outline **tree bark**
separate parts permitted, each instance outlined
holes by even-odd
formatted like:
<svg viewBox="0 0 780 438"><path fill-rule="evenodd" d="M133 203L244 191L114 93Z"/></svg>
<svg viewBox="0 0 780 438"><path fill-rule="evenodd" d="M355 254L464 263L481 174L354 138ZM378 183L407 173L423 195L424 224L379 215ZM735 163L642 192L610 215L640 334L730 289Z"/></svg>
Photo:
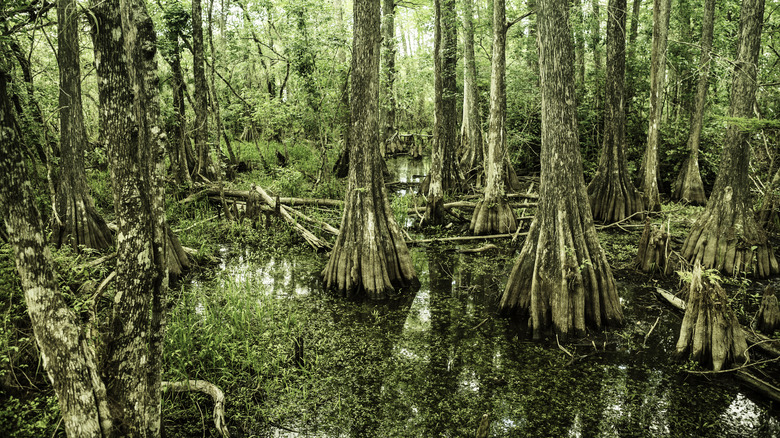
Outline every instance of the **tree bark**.
<svg viewBox="0 0 780 438"><path fill-rule="evenodd" d="M224 136L230 164L234 167L238 165L238 160L234 152L226 132L225 132L221 118L220 105L217 93L215 77L216 77L216 68L217 60L216 49L214 44L213 29L213 13L214 1L210 0L208 14L208 33L211 56L210 73L210 83L211 105L212 110L217 132L215 141L216 143L216 153L219 158L221 152L221 138Z"/></svg>
<svg viewBox="0 0 780 438"><path fill-rule="evenodd" d="M461 153L460 166L468 181L476 181L477 185L482 185L479 180L484 155L483 151L484 147L479 106L479 95L477 87L477 79L476 60L474 46L473 0L463 0L463 33L464 47L463 51L464 65L463 88L463 108L460 149Z"/></svg>
<svg viewBox="0 0 780 438"><path fill-rule="evenodd" d="M1 209L9 242L12 246L34 334L44 368L57 396L66 435L73 437L97 437L108 436L112 428L105 387L99 377L93 347L87 340L79 324L78 316L69 308L65 299L60 293L55 279L53 258L47 245L42 222L34 200L24 160L21 153L23 149L13 113L6 85L11 77L0 63L0 201L5 207ZM0 42L0 53L6 56L7 52Z"/></svg>
<svg viewBox="0 0 780 438"><path fill-rule="evenodd" d="M723 288L715 281L707 277L702 277L702 266L697 263L694 268L684 317L681 325L679 338L676 347L676 355L682 359L687 359L688 355L705 366L712 365L713 370L718 371L724 366L747 359L747 344L744 333L733 310L729 306L729 301Z"/></svg>
<svg viewBox="0 0 780 438"><path fill-rule="evenodd" d="M195 147L197 155L197 162L195 174L201 178L210 181L214 178L217 171L214 167L210 155L208 117L208 87L205 74L204 62L205 62L203 35L201 0L192 0L192 44L194 88L195 136Z"/></svg>
<svg viewBox="0 0 780 438"><path fill-rule="evenodd" d="M470 232L474 234L489 234L513 232L517 227L515 215L513 211L506 201L505 178L505 162L508 161L506 150L506 86L505 81L506 59L505 53L507 28L506 17L506 8L504 0L493 0L493 48L491 68L490 110L489 133L485 162L486 185L483 198L478 204L474 211L470 226Z"/></svg>
<svg viewBox="0 0 780 438"><path fill-rule="evenodd" d="M162 181L163 165L163 138L158 121L159 106L155 56L156 41L152 22L141 0L109 0L96 3L93 9L98 20L96 51L101 98L101 122L108 141L114 199L119 226L116 286L117 294L106 339L106 357L103 372L109 379L106 383L112 402L112 413L116 421L114 434L118 436L160 436L160 377L167 284L167 226L165 222Z"/></svg>
<svg viewBox="0 0 780 438"><path fill-rule="evenodd" d="M575 45L575 73L576 83L579 88L585 85L585 38L583 30L584 22L584 17L581 0L572 0L572 6L573 34L573 38Z"/></svg>
<svg viewBox="0 0 780 438"><path fill-rule="evenodd" d="M580 336L584 334L587 325L598 328L606 324L620 324L623 318L614 279L604 253L601 249L593 222L584 183L579 145L573 65L574 57L568 18L567 0L540 0L537 14L539 33L540 75L542 106L542 120L541 183L538 212L533 221L524 245L511 273L500 303L502 312L527 314L534 337L539 338L551 325L556 334Z"/></svg>
<svg viewBox="0 0 780 438"><path fill-rule="evenodd" d="M645 208L652 211L661 211L658 177L659 169L658 153L660 144L660 128L663 105L663 92L665 80L666 51L667 45L671 0L654 0L653 19L653 40L651 56L650 91L650 115L646 149L643 159L640 172L640 190L644 192L645 202Z"/></svg>
<svg viewBox="0 0 780 438"><path fill-rule="evenodd" d="M78 14L75 0L57 1L58 29L58 57L60 86L59 90L60 150L59 183L55 199L54 216L52 220L52 240L57 247L70 243L79 252L79 246L101 250L108 249L113 243L113 238L105 222L96 209L87 184L84 166L84 146L87 141L84 125L81 92L81 73L79 57Z"/></svg>
<svg viewBox="0 0 780 438"><path fill-rule="evenodd" d="M750 132L741 127L739 121L753 117L753 105L755 100L758 56L761 43L761 29L763 20L764 0L743 0L740 21L740 37L731 90L729 115L732 121L728 125L718 173L711 196L705 209L694 224L683 246L682 256L688 260L700 262L705 269L714 268L728 274L751 273L758 277L765 277L780 272L773 250L763 230L758 225L753 214L748 179L750 152Z"/></svg>
<svg viewBox="0 0 780 438"><path fill-rule="evenodd" d="M384 185L381 167L382 158L378 149L379 123L379 113L377 97L379 82L379 54L377 50L380 33L380 9L379 0L356 0L353 11L354 25L351 90L350 162L348 187L339 235L323 272L325 287L346 295L364 295L374 299L384 298L396 288L416 282L417 276L412 264L410 255L394 217Z"/></svg>
<svg viewBox="0 0 780 438"><path fill-rule="evenodd" d="M630 29L628 34L627 55L626 60L627 66L626 73L627 77L626 80L625 113L630 114L635 94L636 70L636 41L638 34L639 15L641 7L642 0L632 0L632 8Z"/></svg>
<svg viewBox="0 0 780 438"><path fill-rule="evenodd" d="M626 0L610 0L608 7L607 30L606 102L604 114L604 139L597 172L588 186L588 191L594 219L606 222L616 222L644 209L642 194L637 191L630 179L625 154L625 120L624 99Z"/></svg>
<svg viewBox="0 0 780 438"><path fill-rule="evenodd" d="M682 166L673 191L672 199L682 201L684 200L694 205L704 205L707 201L699 168L698 156L703 122L703 116L709 84L709 73L713 40L715 0L705 0L702 24L701 51L699 66L699 76L694 110L691 115L688 142L689 154Z"/></svg>
<svg viewBox="0 0 780 438"><path fill-rule="evenodd" d="M455 10L455 0L434 0L435 20L434 52L435 76L435 121L430 173L421 186L428 201L424 223L434 225L444 222L444 216L441 205L444 194L462 190L463 180L455 154L457 133L456 110L457 93L456 84L457 44L456 32L457 26Z"/></svg>
<svg viewBox="0 0 780 438"><path fill-rule="evenodd" d="M382 62L383 66L381 103L380 124L382 131L382 136L381 141L385 143L386 149L396 132L396 117L395 80L396 70L395 61L397 50L397 42L395 36L395 0L382 0Z"/></svg>

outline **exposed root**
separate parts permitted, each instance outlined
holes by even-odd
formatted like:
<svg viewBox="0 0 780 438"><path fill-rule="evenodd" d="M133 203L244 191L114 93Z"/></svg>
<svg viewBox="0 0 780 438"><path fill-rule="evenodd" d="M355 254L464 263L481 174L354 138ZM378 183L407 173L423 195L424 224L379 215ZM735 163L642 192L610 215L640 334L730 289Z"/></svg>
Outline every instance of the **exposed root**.
<svg viewBox="0 0 780 438"><path fill-rule="evenodd" d="M776 329L780 328L780 308L778 305L778 300L775 294L775 289L771 286L767 286L764 291L761 305L756 318L757 328L764 333L769 335L773 334Z"/></svg>
<svg viewBox="0 0 780 438"><path fill-rule="evenodd" d="M718 371L724 366L740 361L746 361L748 356L745 335L734 313L728 305L728 299L724 290L717 282L707 277L702 277L702 267L697 263L694 267L687 304L676 348L676 355L681 359L687 358L689 353L693 359L706 366L711 364L714 371Z"/></svg>
<svg viewBox="0 0 780 438"><path fill-rule="evenodd" d="M53 220L52 235L53 243L58 247L69 243L78 251L80 246L100 250L107 249L113 245L113 237L105 221L96 210L91 198L74 193L67 193L67 190L60 190L61 194L57 198L57 211Z"/></svg>
<svg viewBox="0 0 780 438"><path fill-rule="evenodd" d="M672 196L672 200L684 201L694 205L705 205L708 201L705 193L698 163L698 159L694 159L689 155L681 168L680 173L674 185Z"/></svg>
<svg viewBox="0 0 780 438"><path fill-rule="evenodd" d="M635 261L635 266L644 272L651 272L660 271L666 274L667 270L669 251L668 242L669 244L669 237L668 233L654 225L651 225L648 218L645 223L645 227L639 243L638 251Z"/></svg>
<svg viewBox="0 0 780 438"><path fill-rule="evenodd" d="M202 380L185 380L187 381L175 382L161 381L161 389L164 390L170 389L177 392L196 391L204 393L212 397L214 404L213 418L216 429L223 438L228 438L230 435L225 422L224 415L225 397L223 391L215 385L209 382Z"/></svg>
<svg viewBox="0 0 780 438"><path fill-rule="evenodd" d="M615 163L612 169L600 169L588 186L588 194L594 220L601 221L605 223L619 222L627 217L644 210L644 199L641 193L634 187L629 178L626 171L619 169Z"/></svg>
<svg viewBox="0 0 780 438"><path fill-rule="evenodd" d="M763 230L759 228L748 206L737 206L737 201L732 199L732 187L726 187L722 199L710 203L693 226L683 246L682 255L686 260L700 262L704 269L717 269L729 275L736 275L740 273L752 274L758 277L765 277L780 272L777 260Z"/></svg>
<svg viewBox="0 0 780 438"><path fill-rule="evenodd" d="M512 233L517 229L516 218L513 210L504 199L500 198L492 202L484 200L479 201L473 213L469 229L470 233L475 235L490 234L499 234Z"/></svg>

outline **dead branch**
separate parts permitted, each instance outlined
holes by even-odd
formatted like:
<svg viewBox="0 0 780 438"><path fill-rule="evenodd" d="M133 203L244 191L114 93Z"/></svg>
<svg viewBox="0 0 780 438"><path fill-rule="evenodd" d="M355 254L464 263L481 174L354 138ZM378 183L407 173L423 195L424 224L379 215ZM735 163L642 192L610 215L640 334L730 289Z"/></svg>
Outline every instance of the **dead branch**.
<svg viewBox="0 0 780 438"><path fill-rule="evenodd" d="M447 237L427 239L415 240L407 240L405 244L409 245L422 244L426 243L443 242L448 242L469 241L473 240L490 239L511 238L516 234L509 233L507 234L486 235L476 236L469 236ZM524 233L520 233L517 235L525 236L529 233L525 232Z"/></svg>

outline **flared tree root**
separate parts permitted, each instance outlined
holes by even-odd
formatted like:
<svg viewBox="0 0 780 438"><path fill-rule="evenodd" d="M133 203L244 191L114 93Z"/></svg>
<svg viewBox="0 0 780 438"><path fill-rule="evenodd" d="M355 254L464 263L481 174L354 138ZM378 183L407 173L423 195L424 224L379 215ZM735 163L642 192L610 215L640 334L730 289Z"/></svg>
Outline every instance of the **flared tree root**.
<svg viewBox="0 0 780 438"><path fill-rule="evenodd" d="M780 308L778 305L778 300L776 296L774 287L770 286L767 286L764 291L761 305L756 318L756 327L762 332L768 335L772 335L776 329L780 328Z"/></svg>
<svg viewBox="0 0 780 438"><path fill-rule="evenodd" d="M676 347L676 354L679 359L686 359L689 355L704 366L712 365L712 370L719 371L724 367L737 361L747 361L747 344L743 330L740 325L733 310L729 307L727 295L721 286L713 279L702 275L702 266L697 263L694 267L690 287L688 299L678 341Z"/></svg>
<svg viewBox="0 0 780 438"><path fill-rule="evenodd" d="M637 255L634 263L637 268L644 272L660 272L665 275L676 270L677 267L680 263L679 256L669 250L669 234L661 228L651 224L647 218L645 225L644 230L639 243Z"/></svg>
<svg viewBox="0 0 780 438"><path fill-rule="evenodd" d="M588 194L594 220L609 223L622 221L627 217L644 210L645 206L643 194L634 187L627 174L616 168L610 171L598 172L588 186Z"/></svg>
<svg viewBox="0 0 780 438"><path fill-rule="evenodd" d="M706 205L707 199L704 189L697 158L692 158L690 155L683 164L677 179L673 186L672 200L683 201L693 205Z"/></svg>
<svg viewBox="0 0 780 438"><path fill-rule="evenodd" d="M324 284L326 289L334 290L348 297L365 295L372 299L385 299L397 289L417 285L417 278L408 249L398 226L393 218L393 214L386 196L377 189L377 194L373 196L368 192L353 190L347 200L338 237L323 273Z"/></svg>
<svg viewBox="0 0 780 438"><path fill-rule="evenodd" d="M725 193L716 205L709 205L697 220L690 231L683 245L682 257L688 261L701 263L704 269L716 269L728 275L735 275L740 273L751 274L761 278L780 272L777 260L764 232L757 224L749 207L737 208L732 200L732 189L728 186Z"/></svg>
<svg viewBox="0 0 780 438"><path fill-rule="evenodd" d="M189 258L177 236L167 224L166 227L166 232L168 241L166 242L167 254L166 256L169 274L173 280L180 278L182 274L189 269L191 265Z"/></svg>
<svg viewBox="0 0 780 438"><path fill-rule="evenodd" d="M500 303L500 310L505 314L517 313L529 316L529 328L533 330L533 337L538 340L551 325L555 333L564 339L568 336L584 336L587 327L600 328L605 325L620 325L624 320L613 275L596 236L595 228L582 222L588 219L574 206L566 206L564 200L559 200L551 216L536 215L518 259L513 268ZM566 211L574 211L568 216Z"/></svg>
<svg viewBox="0 0 780 438"><path fill-rule="evenodd" d="M96 210L91 199L86 199L76 193L72 193L67 196L58 197L58 217L53 218L53 228L52 239L57 247L70 243L78 251L79 246L100 250L105 250L113 245L113 237L105 221Z"/></svg>
<svg viewBox="0 0 780 438"><path fill-rule="evenodd" d="M515 213L508 204L505 199L500 198L492 201L482 200L478 202L472 216L469 229L471 234L476 235L513 233L517 228L517 223Z"/></svg>

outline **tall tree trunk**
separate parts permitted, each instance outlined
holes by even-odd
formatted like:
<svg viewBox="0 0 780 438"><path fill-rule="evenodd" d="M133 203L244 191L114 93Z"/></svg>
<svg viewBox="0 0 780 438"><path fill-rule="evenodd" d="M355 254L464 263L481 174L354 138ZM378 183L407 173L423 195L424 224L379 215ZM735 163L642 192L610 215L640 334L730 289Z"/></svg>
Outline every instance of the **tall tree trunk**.
<svg viewBox="0 0 780 438"><path fill-rule="evenodd" d="M396 288L415 283L417 278L410 255L395 219L389 202L382 174L382 158L378 149L379 115L377 96L379 81L379 54L376 50L380 35L380 0L356 0L353 9L354 26L350 106L352 119L350 134L349 179L340 231L326 267L323 272L325 287L347 295L363 295L377 299L384 298Z"/></svg>
<svg viewBox="0 0 780 438"><path fill-rule="evenodd" d="M444 194L462 190L463 180L455 154L457 137L456 106L457 99L456 80L457 49L455 0L434 0L435 18L434 54L435 74L435 114L434 137L430 173L421 186L421 192L427 196L427 204L424 222L432 225L444 222L443 201Z"/></svg>
<svg viewBox="0 0 780 438"><path fill-rule="evenodd" d="M397 49L397 42L395 36L395 0L383 0L382 5L382 79L382 85L380 123L382 134L381 141L385 143L385 147L392 138L396 130L396 115L395 84L396 67L395 65Z"/></svg>
<svg viewBox="0 0 780 438"><path fill-rule="evenodd" d="M208 33L211 56L210 77L211 105L217 133L216 138L216 153L219 158L221 151L221 143L220 138L224 136L230 164L234 167L238 165L238 160L236 157L228 137L224 129L221 117L219 98L218 100L215 77L217 61L216 50L214 43L213 30L213 18L214 0L210 0L208 14Z"/></svg>
<svg viewBox="0 0 780 438"><path fill-rule="evenodd" d="M192 0L192 41L194 85L195 139L195 147L197 155L197 164L195 174L201 178L209 181L213 179L218 171L213 165L210 155L208 119L208 87L205 74L204 61L205 63L203 35L201 0Z"/></svg>
<svg viewBox="0 0 780 438"><path fill-rule="evenodd" d="M665 78L666 53L671 0L654 0L653 19L653 42L651 55L650 92L650 110L649 127L647 137L647 144L640 171L640 190L644 192L645 200L645 206L648 210L657 211L661 209L658 178L659 170L659 161L658 156L660 144L660 129L663 106L663 94Z"/></svg>
<svg viewBox="0 0 780 438"><path fill-rule="evenodd" d="M619 221L635 213L643 210L643 197L634 187L629 175L625 153L625 115L624 106L625 46L626 0L610 0L608 5L607 24L607 42L606 91L604 137L598 171L588 186L588 191L594 219L609 222Z"/></svg>
<svg viewBox="0 0 780 438"><path fill-rule="evenodd" d="M155 54L156 42L152 23L141 0L97 2L93 9L98 19L96 50L101 99L101 122L108 146L116 214L119 219L119 235L124 237L117 240L117 275L115 283L118 292L106 341L106 357L103 374L110 377L106 383L112 402L112 413L115 419L115 436L160 436L160 361L162 342L161 326L167 283L163 196L160 178L162 167L162 140L157 122L158 100Z"/></svg>
<svg viewBox="0 0 780 438"><path fill-rule="evenodd" d="M171 41L174 46L170 59L170 63L172 74L172 84L173 104L175 115L176 124L174 129L175 135L171 137L172 154L175 158L175 174L178 183L187 186L192 186L192 182L191 175L195 168L196 161L187 132L187 123L184 91L185 87L181 63L181 46L179 42L179 35L174 35L175 41Z"/></svg>
<svg viewBox="0 0 780 438"><path fill-rule="evenodd" d="M639 16L642 0L632 0L632 8L630 29L628 35L628 42L626 62L627 64L626 74L627 76L626 80L625 113L629 114L633 103L633 99L635 95L636 69L636 41L638 34Z"/></svg>
<svg viewBox="0 0 780 438"><path fill-rule="evenodd" d="M748 178L750 154L750 132L742 127L737 120L728 125L717 178L706 208L694 224L683 246L682 253L684 258L700 262L705 269L714 268L728 274L751 273L758 277L765 277L780 272L773 248L768 243L765 233L756 223L752 210ZM757 86L757 62L760 49L764 7L764 0L743 0L740 21L740 37L731 90L729 116L734 120L752 118Z"/></svg>
<svg viewBox="0 0 780 438"><path fill-rule="evenodd" d="M58 27L58 55L60 86L59 91L60 141L61 164L54 211L52 237L54 243L57 247L69 243L78 251L80 245L100 250L106 249L113 244L113 239L106 223L97 211L89 191L84 166L84 146L87 142L83 117L81 93L81 74L79 57L78 14L75 0L62 0L57 3Z"/></svg>
<svg viewBox="0 0 780 438"><path fill-rule="evenodd" d="M505 81L506 59L505 53L507 29L505 0L493 0L493 48L491 69L490 109L489 134L485 163L486 185L483 199L479 202L474 211L470 225L470 231L474 234L489 234L513 232L517 227L515 215L505 198L505 168L504 164L507 160L506 153L506 86Z"/></svg>
<svg viewBox="0 0 780 438"><path fill-rule="evenodd" d="M583 30L584 22L584 17L581 0L572 0L571 8L572 6L573 37L575 45L575 75L577 86L580 87L584 86L585 82L585 38Z"/></svg>
<svg viewBox="0 0 780 438"><path fill-rule="evenodd" d="M714 22L715 0L705 0L702 26L701 49L698 84L694 110L691 115L688 142L689 154L682 166L673 191L672 200L686 200L695 205L704 205L707 200L699 168L698 156L703 122L703 116L709 84L709 73L713 38Z"/></svg>
<svg viewBox="0 0 780 438"><path fill-rule="evenodd" d="M96 365L95 351L79 325L79 318L69 307L64 297L60 294L54 274L54 261L47 245L43 226L29 182L26 165L21 152L23 148L6 86L10 79L9 72L4 69L6 63L0 63L0 201L5 207L0 210L14 254L33 330L43 365L57 397L66 435L73 437L93 437L110 436L111 423L105 386L100 379ZM4 42L0 42L0 54L8 56Z"/></svg>
<svg viewBox="0 0 780 438"><path fill-rule="evenodd" d="M473 0L463 0L463 38L464 42L463 111L461 129L461 140L460 149L461 153L460 166L469 181L476 180L477 184L481 185L478 177L481 172L484 145L483 141L479 103L479 95L477 87L477 74L474 47Z"/></svg>
<svg viewBox="0 0 780 438"><path fill-rule="evenodd" d="M594 99L593 101L595 114L603 114L603 97L601 92L600 79L602 72L602 42L600 28L601 21L600 14L600 7L599 0L591 0L592 12L590 19L590 31L593 56ZM597 138L598 141L598 133Z"/></svg>
<svg viewBox="0 0 780 438"><path fill-rule="evenodd" d="M542 106L542 137L540 194L538 211L517 261L511 273L500 303L501 310L506 313L529 313L529 325L537 339L550 325L561 336L584 334L587 324L594 327L621 323L623 318L614 279L604 253L601 249L593 222L584 183L579 145L573 68L574 56L568 18L567 0L540 0L537 15L539 31L540 75Z"/></svg>

